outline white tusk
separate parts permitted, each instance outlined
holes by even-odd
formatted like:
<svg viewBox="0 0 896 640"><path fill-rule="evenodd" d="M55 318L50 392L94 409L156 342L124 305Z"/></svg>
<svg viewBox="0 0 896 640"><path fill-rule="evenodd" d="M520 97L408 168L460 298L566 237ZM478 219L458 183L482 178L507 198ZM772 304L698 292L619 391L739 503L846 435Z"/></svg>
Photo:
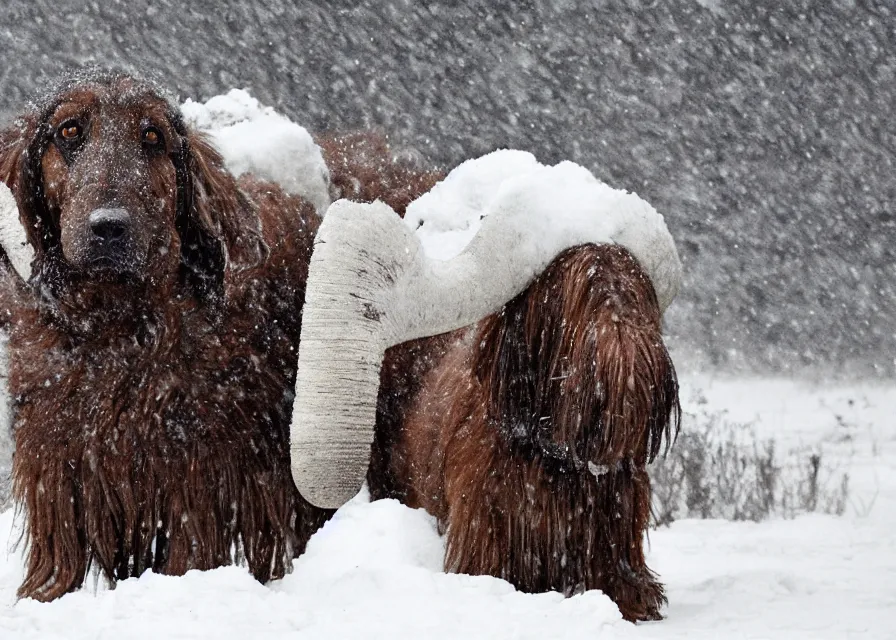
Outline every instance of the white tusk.
<svg viewBox="0 0 896 640"><path fill-rule="evenodd" d="M580 244L618 242L631 251L651 277L663 309L672 301L681 283L681 267L674 244L660 215L637 196L612 189L590 177L588 199L553 216L533 216L531 184L554 185L562 192L564 177L573 172L581 188L582 168L566 163L545 169L545 174L502 189L476 236L462 253L448 262L428 259L418 238L392 209L380 202L367 205L340 200L330 207L318 232L309 269L291 431L291 461L293 478L303 496L318 507L337 508L353 497L364 483L373 439L381 362L388 347L416 338L435 335L467 326L494 312L520 292L563 250Z"/></svg>
<svg viewBox="0 0 896 640"><path fill-rule="evenodd" d="M26 234L19 217L19 211L14 197L9 188L4 183L0 182L0 243L14 269L23 280L27 282L31 275L31 265L34 258L34 251L27 239Z"/></svg>

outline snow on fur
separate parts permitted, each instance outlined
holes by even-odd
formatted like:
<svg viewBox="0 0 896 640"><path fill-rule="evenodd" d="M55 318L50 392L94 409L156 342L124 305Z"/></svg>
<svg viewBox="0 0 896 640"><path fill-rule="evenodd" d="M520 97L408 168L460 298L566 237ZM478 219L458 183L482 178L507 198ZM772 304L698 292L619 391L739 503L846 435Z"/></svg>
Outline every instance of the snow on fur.
<svg viewBox="0 0 896 640"><path fill-rule="evenodd" d="M496 311L525 288L564 249L587 243L617 243L627 247L650 276L663 311L672 302L681 284L681 263L663 217L637 195L607 187L581 166L568 162L548 167L520 151L499 151L463 164L434 189L411 204L405 221L383 203L364 204L339 201L331 206L319 229L309 269L291 430L292 474L300 491L311 503L324 508L338 508L358 491L366 474L374 431L380 367L386 348L417 338L436 335L467 326ZM453 213L462 216L450 241L459 243L475 233L459 254L445 261L431 257L441 251L438 236L450 230Z"/></svg>
<svg viewBox="0 0 896 640"><path fill-rule="evenodd" d="M248 173L279 183L286 191L303 197L314 205L319 214L323 214L330 203L329 184L329 173L319 148L308 131L269 107L265 107L243 90L233 89L225 95L215 96L203 104L186 99L181 109L188 124L207 134L224 157L227 168L236 176Z"/></svg>
<svg viewBox="0 0 896 640"><path fill-rule="evenodd" d="M509 207L513 208L512 227L506 236L525 240L525 245L507 247L545 253L555 252L554 246L571 243L576 234L591 241L619 242L631 250L650 273L665 309L677 292L681 278L681 266L662 217L636 195L613 189L599 181L585 169L568 161L550 168L541 164L527 151L503 150L460 164L433 190L409 206L405 220L416 231L428 256L443 260L457 256L477 233L486 217ZM280 184L288 191L307 198L322 215L330 204L329 175L320 150L307 130L270 108L262 105L246 91L235 89L201 103L188 99L180 106L188 123L209 135L223 156L229 170L235 174L252 173ZM585 235L577 231L588 225Z"/></svg>

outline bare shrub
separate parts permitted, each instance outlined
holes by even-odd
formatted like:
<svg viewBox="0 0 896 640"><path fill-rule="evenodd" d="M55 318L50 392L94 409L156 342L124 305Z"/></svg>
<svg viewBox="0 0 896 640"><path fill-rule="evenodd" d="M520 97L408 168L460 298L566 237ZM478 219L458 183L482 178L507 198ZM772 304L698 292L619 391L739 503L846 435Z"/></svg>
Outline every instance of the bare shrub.
<svg viewBox="0 0 896 640"><path fill-rule="evenodd" d="M740 424L728 421L720 413L706 413L700 416L688 415L689 428L681 434L665 458L658 459L651 468L653 493L652 506L655 525L662 526L682 518L717 518L739 521L760 521L776 517L791 518L804 513L816 512L840 515L846 509L850 477L826 461L817 449L798 449L779 456L773 440L759 438L752 424Z"/></svg>

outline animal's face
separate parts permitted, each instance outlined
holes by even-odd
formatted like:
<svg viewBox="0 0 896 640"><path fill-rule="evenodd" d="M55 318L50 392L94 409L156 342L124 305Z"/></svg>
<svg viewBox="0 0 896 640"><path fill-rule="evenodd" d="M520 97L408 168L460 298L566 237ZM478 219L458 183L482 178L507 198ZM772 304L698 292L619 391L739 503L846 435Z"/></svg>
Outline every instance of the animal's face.
<svg viewBox="0 0 896 640"><path fill-rule="evenodd" d="M0 135L0 178L15 192L23 226L36 255L32 278L40 291L59 295L67 291L78 295L90 288L112 292L103 285L117 282L113 297L134 283L147 285L163 295L177 282L199 297L221 295L227 257L255 265L261 255L258 243L247 239L238 218L246 203L218 153L202 137L186 129L178 111L156 88L124 74L98 71L80 75L19 120L19 126ZM131 290L147 292L146 286Z"/></svg>
<svg viewBox="0 0 896 640"><path fill-rule="evenodd" d="M59 96L44 126L45 143L40 163L47 211L58 227L63 258L76 270L98 277L127 275L139 277L171 269L179 258L179 242L175 227L178 203L178 171L175 160L181 152L182 139L171 120L170 108L166 102L153 95L128 86L127 79L110 86L77 87Z"/></svg>

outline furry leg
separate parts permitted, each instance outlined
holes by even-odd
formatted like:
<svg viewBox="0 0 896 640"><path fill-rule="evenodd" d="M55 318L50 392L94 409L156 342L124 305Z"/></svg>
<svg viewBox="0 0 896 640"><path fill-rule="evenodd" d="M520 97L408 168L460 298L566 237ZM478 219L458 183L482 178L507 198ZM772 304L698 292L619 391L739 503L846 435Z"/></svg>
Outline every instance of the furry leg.
<svg viewBox="0 0 896 640"><path fill-rule="evenodd" d="M32 483L14 471L13 490L17 504L23 506L27 515L23 537L27 547L26 567L24 580L17 593L19 598L30 598L45 602L50 601L82 586L88 567L88 561L83 523L80 513L80 500L75 490L74 472L63 462L50 461L44 464L37 482ZM28 447L20 444L15 456L27 455Z"/></svg>

